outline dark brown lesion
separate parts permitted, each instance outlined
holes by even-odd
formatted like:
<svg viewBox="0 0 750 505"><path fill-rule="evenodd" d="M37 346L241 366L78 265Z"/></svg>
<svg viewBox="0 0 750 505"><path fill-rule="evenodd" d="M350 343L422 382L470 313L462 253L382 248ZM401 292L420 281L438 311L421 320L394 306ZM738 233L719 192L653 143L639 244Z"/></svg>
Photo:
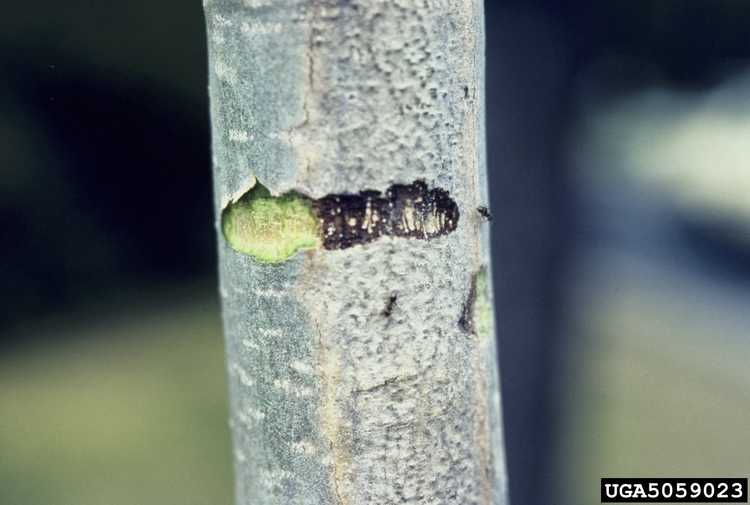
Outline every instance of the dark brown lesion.
<svg viewBox="0 0 750 505"><path fill-rule="evenodd" d="M312 202L313 210L318 218L322 235L324 248L329 250L344 249L355 245L369 243L383 236L413 238L426 240L450 233L456 229L459 219L459 208L447 191L440 188L428 188L424 181L418 180L411 184L397 184L390 187L384 194L378 191L363 191L358 194L347 194L329 195Z"/></svg>

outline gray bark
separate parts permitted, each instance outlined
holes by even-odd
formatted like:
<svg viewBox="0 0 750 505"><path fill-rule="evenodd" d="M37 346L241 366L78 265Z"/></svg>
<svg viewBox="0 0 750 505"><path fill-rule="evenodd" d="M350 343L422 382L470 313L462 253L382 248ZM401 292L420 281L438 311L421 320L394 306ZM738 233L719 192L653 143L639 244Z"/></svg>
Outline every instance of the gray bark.
<svg viewBox="0 0 750 505"><path fill-rule="evenodd" d="M478 0L350 0L206 0L215 184L222 298L230 384L231 422L234 441L238 505L506 504L506 485L490 285L481 281L489 268L485 220L478 208L487 205L485 173L482 3ZM386 194L394 184L413 184L415 180L445 191L459 208L459 222L449 233L420 240L404 236L381 236L361 245L299 252L281 263L267 264L232 248L220 232L220 213L260 181L276 197L293 191L312 200L373 190Z"/></svg>

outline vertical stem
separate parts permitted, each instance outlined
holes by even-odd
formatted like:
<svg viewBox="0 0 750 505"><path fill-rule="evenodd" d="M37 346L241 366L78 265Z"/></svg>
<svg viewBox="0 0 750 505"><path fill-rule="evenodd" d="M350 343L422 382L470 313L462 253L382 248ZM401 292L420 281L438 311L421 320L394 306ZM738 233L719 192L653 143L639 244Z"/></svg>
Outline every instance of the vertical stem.
<svg viewBox="0 0 750 505"><path fill-rule="evenodd" d="M485 504L507 504L491 296L485 218L477 209L485 205L482 5L479 0L206 0L217 217L232 215L229 224L219 228L221 286L229 372L238 505Z"/></svg>

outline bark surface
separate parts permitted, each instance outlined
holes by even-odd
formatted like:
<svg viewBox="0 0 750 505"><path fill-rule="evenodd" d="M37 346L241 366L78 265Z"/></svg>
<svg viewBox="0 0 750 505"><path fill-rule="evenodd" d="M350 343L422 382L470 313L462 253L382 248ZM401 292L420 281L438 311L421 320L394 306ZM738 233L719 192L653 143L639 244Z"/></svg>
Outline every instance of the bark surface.
<svg viewBox="0 0 750 505"><path fill-rule="evenodd" d="M208 26L215 185L222 295L230 384L231 422L234 440L238 505L507 504L499 397L485 221L486 191L484 154L482 5L478 0L316 0L208 0L204 2ZM321 225L321 243L273 264L234 249L220 229L221 214L260 182L273 197L294 194L310 202ZM348 247L327 247L335 231ZM356 241L346 241L345 226L356 228ZM286 227L280 227L260 236L282 236ZM258 223L231 228L257 232ZM336 199L359 207L338 209ZM381 206L377 220L367 202ZM440 195L426 203L420 195ZM379 233L368 237L368 226Z"/></svg>

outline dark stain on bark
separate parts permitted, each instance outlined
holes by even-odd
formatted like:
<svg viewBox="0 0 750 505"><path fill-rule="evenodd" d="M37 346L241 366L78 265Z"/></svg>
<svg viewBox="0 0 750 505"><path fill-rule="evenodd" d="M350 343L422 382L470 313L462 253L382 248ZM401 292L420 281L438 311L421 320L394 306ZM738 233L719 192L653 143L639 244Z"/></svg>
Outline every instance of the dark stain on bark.
<svg viewBox="0 0 750 505"><path fill-rule="evenodd" d="M461 330L469 334L475 334L476 332L474 320L474 307L477 296L477 279L478 275L476 273L472 275L468 296L462 307L461 313L458 321L458 325Z"/></svg>
<svg viewBox="0 0 750 505"><path fill-rule="evenodd" d="M426 240L450 233L456 229L459 219L458 206L445 190L438 188L429 189L424 181L417 180L411 184L394 184L385 193L369 190L354 194L329 195L312 202L313 209L319 220L325 249L332 250L349 248L355 245L369 243L383 236L413 238Z"/></svg>
<svg viewBox="0 0 750 505"><path fill-rule="evenodd" d="M388 319L390 317L396 304L398 296L395 292L390 295L388 299L385 307L381 314Z"/></svg>

